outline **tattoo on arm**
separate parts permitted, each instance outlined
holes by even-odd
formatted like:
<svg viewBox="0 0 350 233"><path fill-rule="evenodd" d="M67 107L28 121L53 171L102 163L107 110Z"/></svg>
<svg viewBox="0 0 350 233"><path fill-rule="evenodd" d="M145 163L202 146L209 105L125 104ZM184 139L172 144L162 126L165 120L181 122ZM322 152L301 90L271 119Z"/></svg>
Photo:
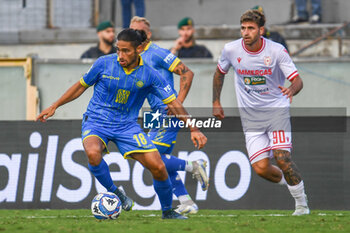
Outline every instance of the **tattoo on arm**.
<svg viewBox="0 0 350 233"><path fill-rule="evenodd" d="M178 95L178 99L182 102L184 101L190 89L192 82L194 74L193 73L186 65L181 62L179 62L179 63L175 68L173 72L179 75L180 75L180 89Z"/></svg>
<svg viewBox="0 0 350 233"><path fill-rule="evenodd" d="M181 62L179 62L179 64L175 67L174 72L175 73L182 76L182 75L186 74L189 70L190 69Z"/></svg>
<svg viewBox="0 0 350 233"><path fill-rule="evenodd" d="M187 90L188 89L188 85L189 84L185 83L183 88Z"/></svg>
<svg viewBox="0 0 350 233"><path fill-rule="evenodd" d="M214 73L213 84L213 102L221 100L220 99L220 97L225 75L220 72L217 67L215 74Z"/></svg>
<svg viewBox="0 0 350 233"><path fill-rule="evenodd" d="M299 171L295 164L291 159L291 157L290 152L283 150L273 150L273 153L279 167L282 171L286 180L289 185L296 185L300 183L302 179Z"/></svg>

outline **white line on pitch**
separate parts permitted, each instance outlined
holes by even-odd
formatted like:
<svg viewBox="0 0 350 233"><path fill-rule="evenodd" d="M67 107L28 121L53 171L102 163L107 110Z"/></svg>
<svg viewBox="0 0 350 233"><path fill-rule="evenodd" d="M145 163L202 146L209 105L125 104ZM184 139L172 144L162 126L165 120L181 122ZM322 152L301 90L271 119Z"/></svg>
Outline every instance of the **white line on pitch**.
<svg viewBox="0 0 350 233"><path fill-rule="evenodd" d="M207 215L203 214L196 214L194 215L190 215L191 218L196 217L194 218L201 217L236 217L240 216L242 217L246 216L251 217L282 217L293 216L289 214L255 214L249 215L241 214L243 215L237 214L238 215L233 214L223 215L215 215L211 214ZM61 216L25 216L22 218L35 219L50 219L65 218L69 219L70 218L93 218L93 216L91 215L77 216L74 215L70 216L65 216L59 215ZM321 216L344 216L344 214L342 213L336 213L332 214L326 213L319 213L316 215ZM162 215L156 214L151 214L147 215L142 215L142 217L159 217ZM8 217L3 217L6 218Z"/></svg>

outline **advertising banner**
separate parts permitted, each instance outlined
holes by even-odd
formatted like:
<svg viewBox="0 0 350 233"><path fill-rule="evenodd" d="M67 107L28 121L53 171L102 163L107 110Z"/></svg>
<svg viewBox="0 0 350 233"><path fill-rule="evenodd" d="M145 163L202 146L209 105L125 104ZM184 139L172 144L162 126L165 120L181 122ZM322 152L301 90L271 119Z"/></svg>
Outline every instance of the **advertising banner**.
<svg viewBox="0 0 350 233"><path fill-rule="evenodd" d="M90 204L93 197L104 189L89 171L87 159L81 141L81 120L51 120L45 123L24 121L0 121L0 209L19 209L44 208L61 209L90 208ZM191 141L189 132L181 130L177 138L177 142L173 154L183 159L192 160L203 159L208 161L207 172L210 179L210 185L208 191L202 191L199 184L193 179L191 173L179 172L191 197L198 205L202 209L294 209L294 201L286 187L271 183L257 176L252 169L247 156L243 131L241 129L221 132L211 131L204 131L208 139L208 143L203 150L196 150ZM311 209L350 209L348 198L350 194L349 177L350 166L349 151L350 137L348 133L346 121L340 122L337 118L327 119L321 117L315 118L298 118L292 119L292 126L297 129L304 125L316 125L320 123L324 124L323 128L314 130L310 127L308 131L296 130L293 134L293 145L292 158L300 170L303 178ZM121 186L136 202L135 209L160 209L160 205L153 188L151 174L136 161L123 159L116 146L111 141L108 146L110 153L103 156L109 166L112 178L117 186ZM240 119L232 117L233 126L240 125ZM336 126L331 126L326 122L333 122ZM178 203L174 196L174 206Z"/></svg>

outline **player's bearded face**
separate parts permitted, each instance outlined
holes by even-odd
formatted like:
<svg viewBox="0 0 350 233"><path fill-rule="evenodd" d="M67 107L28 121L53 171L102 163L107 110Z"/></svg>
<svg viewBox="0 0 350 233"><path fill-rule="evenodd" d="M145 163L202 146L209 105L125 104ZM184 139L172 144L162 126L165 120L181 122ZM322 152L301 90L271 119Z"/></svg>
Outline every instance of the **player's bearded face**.
<svg viewBox="0 0 350 233"><path fill-rule="evenodd" d="M123 67L128 69L136 67L138 64L139 55L135 47L134 48L131 42L119 40L116 44L118 57L119 59L119 64Z"/></svg>
<svg viewBox="0 0 350 233"><path fill-rule="evenodd" d="M258 27L258 25L254 22L243 22L241 25L241 34L244 41L245 45L252 46L259 41L261 34L262 36L261 32L263 32L263 27Z"/></svg>

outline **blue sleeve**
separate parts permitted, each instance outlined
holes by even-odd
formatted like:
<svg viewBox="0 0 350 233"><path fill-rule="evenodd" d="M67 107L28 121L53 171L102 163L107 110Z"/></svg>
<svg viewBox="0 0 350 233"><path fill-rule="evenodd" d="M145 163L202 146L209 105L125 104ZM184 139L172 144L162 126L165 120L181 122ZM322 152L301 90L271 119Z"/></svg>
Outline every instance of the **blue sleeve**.
<svg viewBox="0 0 350 233"><path fill-rule="evenodd" d="M85 74L80 80L81 85L85 87L88 87L94 85L98 80L103 70L105 65L104 63L104 59L100 58L95 61L95 62Z"/></svg>
<svg viewBox="0 0 350 233"><path fill-rule="evenodd" d="M169 50L162 48L161 48L157 50L157 54L159 59L159 63L160 63L162 67L170 71L171 72L173 72L175 67L179 64L180 60L177 56L173 55Z"/></svg>
<svg viewBox="0 0 350 233"><path fill-rule="evenodd" d="M176 99L176 96L171 86L158 72L154 70L154 71L151 75L152 84L151 85L151 92L163 101L164 104L167 104L171 102Z"/></svg>

